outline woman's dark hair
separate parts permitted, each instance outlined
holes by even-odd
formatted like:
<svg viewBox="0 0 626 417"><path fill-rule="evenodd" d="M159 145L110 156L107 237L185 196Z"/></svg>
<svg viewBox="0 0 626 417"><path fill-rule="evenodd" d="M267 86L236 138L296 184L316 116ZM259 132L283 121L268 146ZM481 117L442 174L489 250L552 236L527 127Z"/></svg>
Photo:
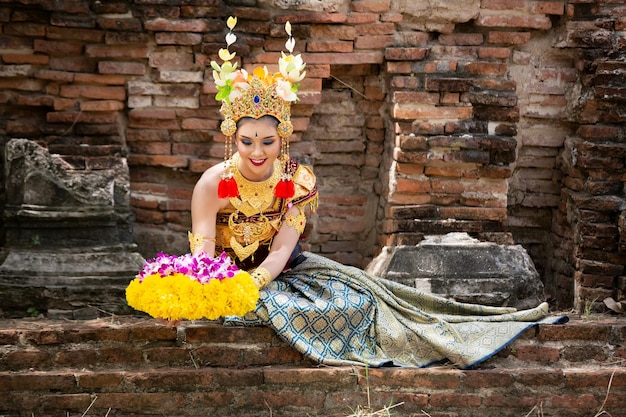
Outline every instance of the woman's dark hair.
<svg viewBox="0 0 626 417"><path fill-rule="evenodd" d="M236 122L237 129L240 128L241 124L246 121L251 120L260 120L269 121L277 128L280 123L280 122L275 116L269 115L264 115L257 119L256 119L252 117L243 117Z"/></svg>

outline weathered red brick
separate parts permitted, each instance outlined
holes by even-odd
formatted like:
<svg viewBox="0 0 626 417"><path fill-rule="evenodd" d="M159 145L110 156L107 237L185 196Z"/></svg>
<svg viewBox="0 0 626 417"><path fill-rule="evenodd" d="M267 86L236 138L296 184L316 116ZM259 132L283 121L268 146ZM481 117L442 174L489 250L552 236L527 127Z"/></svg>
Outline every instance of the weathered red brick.
<svg viewBox="0 0 626 417"><path fill-rule="evenodd" d="M121 101L126 99L126 93L124 87L110 86L101 86L79 85L65 85L61 87L60 94L62 97L100 99L119 100Z"/></svg>
<svg viewBox="0 0 626 417"><path fill-rule="evenodd" d="M148 48L143 46L124 46L90 45L86 45L85 50L85 54L90 57L99 58L123 58L127 59L138 58L148 58Z"/></svg>
<svg viewBox="0 0 626 417"><path fill-rule="evenodd" d="M481 9L498 10L524 10L527 4L524 0L481 0Z"/></svg>
<svg viewBox="0 0 626 417"><path fill-rule="evenodd" d="M399 104L394 107L392 114L394 118L408 120L425 119L429 120L434 119L470 119L474 110L470 107L437 107L428 105L410 104Z"/></svg>
<svg viewBox="0 0 626 417"><path fill-rule="evenodd" d="M133 31L137 32L142 30L143 26L141 20L137 18L125 18L117 17L113 18L103 17L98 17L96 20L97 26L102 29L111 30L129 31Z"/></svg>
<svg viewBox="0 0 626 417"><path fill-rule="evenodd" d="M80 103L80 109L83 111L119 111L124 110L125 106L124 102L113 100L100 100L96 101L88 101Z"/></svg>
<svg viewBox="0 0 626 417"><path fill-rule="evenodd" d="M560 369L552 369L542 368L540 369L521 369L515 376L515 380L517 383L531 387L540 387L545 386L550 387L554 387L558 389L563 389L565 386L565 378L564 371Z"/></svg>
<svg viewBox="0 0 626 417"><path fill-rule="evenodd" d="M143 391L151 391L155 389L166 389L170 391L179 391L188 390L198 386L208 386L212 384L214 371L210 368L199 368L197 369L176 369L154 370L149 370L137 372L127 372L124 376L125 382L134 386Z"/></svg>
<svg viewBox="0 0 626 417"><path fill-rule="evenodd" d="M51 372L47 373L35 372L30 372L26 374L4 374L0 379L0 391L42 391L55 390L74 391L76 385L74 377L71 372Z"/></svg>
<svg viewBox="0 0 626 417"><path fill-rule="evenodd" d="M88 57L82 55L80 56L67 56L59 57L55 56L50 58L49 63L49 68L54 70L91 73L95 72L96 68L96 62Z"/></svg>
<svg viewBox="0 0 626 417"><path fill-rule="evenodd" d="M513 32L493 31L489 31L487 35L487 42L491 44L515 45L519 45L527 43L531 39L531 34L528 32Z"/></svg>
<svg viewBox="0 0 626 417"><path fill-rule="evenodd" d="M447 393L434 393L430 395L429 404L432 407L447 407L459 404L461 404L465 407L478 407L481 402L481 395L477 394L448 393Z"/></svg>
<svg viewBox="0 0 626 417"><path fill-rule="evenodd" d="M195 33L175 33L161 32L156 34L155 35L155 40L158 45L199 45L202 41L202 35Z"/></svg>
<svg viewBox="0 0 626 417"><path fill-rule="evenodd" d="M390 0L360 0L358 1L351 2L350 6L353 11L359 13L382 13L386 12L390 10Z"/></svg>
<svg viewBox="0 0 626 417"><path fill-rule="evenodd" d="M103 74L114 74L137 75L144 75L146 72L146 67L143 63L130 62L108 61L100 61L98 64L98 71Z"/></svg>
<svg viewBox="0 0 626 417"><path fill-rule="evenodd" d="M51 25L46 26L46 37L50 39L74 41L78 39L84 42L93 42L95 43L102 42L104 38L105 32L101 30L64 27L59 27Z"/></svg>
<svg viewBox="0 0 626 417"><path fill-rule="evenodd" d="M120 371L109 371L107 372L100 372L96 373L88 372L81 372L74 374L79 388L90 390L119 390L124 380L124 372Z"/></svg>
<svg viewBox="0 0 626 417"><path fill-rule="evenodd" d="M5 64L24 64L41 65L45 65L49 62L49 58L47 55L31 54L21 54L9 53L7 54L3 54L0 56L2 60Z"/></svg>
<svg viewBox="0 0 626 417"><path fill-rule="evenodd" d="M473 62L465 65L465 69L471 74L479 75L502 76L508 71L508 65L501 63L474 62Z"/></svg>
<svg viewBox="0 0 626 417"><path fill-rule="evenodd" d="M104 392L98 394L98 406L104 409L123 409L133 413L151 413L160 412L170 414L179 412L185 403L185 393L171 392L165 393L159 392L147 393L143 392L125 393L108 393Z"/></svg>
<svg viewBox="0 0 626 417"><path fill-rule="evenodd" d="M510 58L511 54L511 50L507 48L489 47L483 47L478 49L478 57L481 59L506 59Z"/></svg>
<svg viewBox="0 0 626 417"><path fill-rule="evenodd" d="M139 154L154 155L172 155L172 145L168 142L130 142L129 146L132 152Z"/></svg>
<svg viewBox="0 0 626 417"><path fill-rule="evenodd" d="M177 20L161 18L157 18L155 19L144 21L144 28L151 31L160 32L196 32L201 33L210 32L217 29L216 27L210 25L208 21L203 19L197 19Z"/></svg>
<svg viewBox="0 0 626 417"><path fill-rule="evenodd" d="M352 52L353 48L353 43L349 41L329 40L311 40L307 42L307 52L337 52L348 53Z"/></svg>
<svg viewBox="0 0 626 417"><path fill-rule="evenodd" d="M115 123L119 121L119 116L117 113L103 112L98 112L97 114L91 113L86 113L71 111L62 111L58 112L50 112L46 114L46 120L50 123L95 123L99 124L106 123Z"/></svg>
<svg viewBox="0 0 626 417"><path fill-rule="evenodd" d="M361 36L357 36L355 40L354 45L355 49L381 49L390 46L394 44L394 40L393 35L365 35Z"/></svg>
<svg viewBox="0 0 626 417"><path fill-rule="evenodd" d="M46 26L42 24L38 23L29 23L24 22L20 23L12 23L4 25L3 31L5 35L18 36L25 36L40 37L44 37L46 33Z"/></svg>
<svg viewBox="0 0 626 417"><path fill-rule="evenodd" d="M560 408L574 410L595 409L599 407L598 400L591 394L567 394L565 395L553 396L549 398L549 405L556 408Z"/></svg>
<svg viewBox="0 0 626 417"><path fill-rule="evenodd" d="M472 45L476 46L482 44L484 35L479 33L460 33L456 34L443 34L439 36L439 40L442 45Z"/></svg>
<svg viewBox="0 0 626 417"><path fill-rule="evenodd" d="M501 14L499 15L480 15L476 20L476 26L493 27L522 28L539 29L545 30L551 28L552 26L550 19L545 16L532 16L510 15Z"/></svg>
<svg viewBox="0 0 626 417"><path fill-rule="evenodd" d="M35 52L39 52L48 54L53 55L80 55L83 50L83 44L78 42L60 41L52 41L40 39L34 39L34 48Z"/></svg>
<svg viewBox="0 0 626 417"><path fill-rule="evenodd" d="M385 59L393 61L418 61L422 60L427 57L428 52L428 48L421 48L410 47L406 48L385 48Z"/></svg>

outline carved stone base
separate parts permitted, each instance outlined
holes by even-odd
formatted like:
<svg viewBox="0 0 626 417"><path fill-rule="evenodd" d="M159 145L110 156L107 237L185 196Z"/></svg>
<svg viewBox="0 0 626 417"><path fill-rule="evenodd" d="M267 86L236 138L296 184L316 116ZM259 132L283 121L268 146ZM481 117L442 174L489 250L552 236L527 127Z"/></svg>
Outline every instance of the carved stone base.
<svg viewBox="0 0 626 417"><path fill-rule="evenodd" d="M57 155L50 154L47 149L28 139L11 139L5 147L6 180L6 203L2 212L4 220L3 243L0 253L0 316L23 316L56 311L72 316L74 312L87 311L118 314L131 311L125 302L125 288L141 268L144 261L132 240L132 211L130 205L130 182L126 160L120 156L110 168L97 170L76 170Z"/></svg>
<svg viewBox="0 0 626 417"><path fill-rule="evenodd" d="M521 309L534 307L545 300L543 284L529 256L523 247L516 245L500 245L490 242L481 242L464 233L451 233L443 236L427 236L425 240L414 246L386 247L370 264L367 269L372 274L415 287L425 292L452 298L458 301L497 306L511 306Z"/></svg>
<svg viewBox="0 0 626 417"><path fill-rule="evenodd" d="M133 248L120 245L116 247L110 247L79 249L67 249L34 251L14 249L2 252L2 264L0 268L0 317L21 317L55 310L69 313L91 310L91 315L104 316L108 314L127 314L132 312L125 302L125 290L130 281L141 268L144 260Z"/></svg>

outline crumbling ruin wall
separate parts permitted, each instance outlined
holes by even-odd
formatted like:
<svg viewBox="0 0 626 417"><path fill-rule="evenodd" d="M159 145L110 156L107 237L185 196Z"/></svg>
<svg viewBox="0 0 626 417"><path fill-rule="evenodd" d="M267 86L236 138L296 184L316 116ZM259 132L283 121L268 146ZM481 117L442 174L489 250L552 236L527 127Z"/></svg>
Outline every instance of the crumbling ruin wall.
<svg viewBox="0 0 626 417"><path fill-rule="evenodd" d="M624 232L622 162L624 83L624 5L608 1L491 0L455 2L436 0L334 0L329 2L276 0L196 0L86 1L15 0L0 3L0 136L3 144L13 137L32 139L80 171L107 169L128 158L134 240L146 258L161 250L175 253L187 250L185 234L190 225L189 202L193 185L202 171L222 159L223 139L217 127L220 119L208 64L224 44L225 18L238 15L236 50L244 66L273 65L285 44L283 24L289 20L308 69L298 103L293 110L295 130L292 154L313 165L320 178L321 206L307 244L310 249L351 264L365 266L384 245L418 244L426 235L464 231L481 240L521 244L528 250L553 298L564 308L609 295L623 299Z"/></svg>

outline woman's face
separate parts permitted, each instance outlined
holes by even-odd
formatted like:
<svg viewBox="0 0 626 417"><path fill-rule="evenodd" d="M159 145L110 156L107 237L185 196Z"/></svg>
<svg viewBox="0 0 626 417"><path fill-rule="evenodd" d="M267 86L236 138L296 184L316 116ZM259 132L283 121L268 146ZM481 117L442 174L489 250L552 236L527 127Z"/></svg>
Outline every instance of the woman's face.
<svg viewBox="0 0 626 417"><path fill-rule="evenodd" d="M262 181L267 179L273 174L273 163L280 154L281 146L281 140L277 133L276 125L272 120L262 119L246 119L241 122L238 128L236 136L236 144L240 157L239 166L239 170L246 179L253 181Z"/></svg>

